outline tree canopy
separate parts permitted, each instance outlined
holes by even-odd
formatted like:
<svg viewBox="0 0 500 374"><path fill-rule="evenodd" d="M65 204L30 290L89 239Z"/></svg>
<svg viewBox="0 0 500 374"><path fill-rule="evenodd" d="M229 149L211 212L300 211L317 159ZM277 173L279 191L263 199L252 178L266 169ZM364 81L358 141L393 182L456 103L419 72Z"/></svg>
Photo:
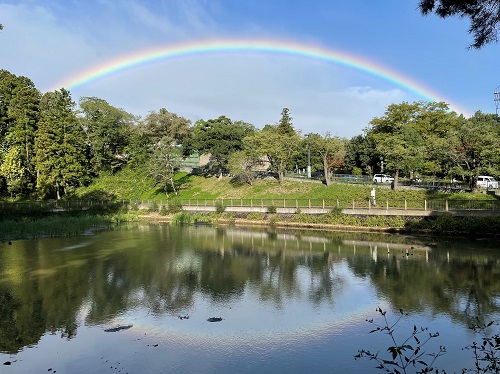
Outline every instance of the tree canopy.
<svg viewBox="0 0 500 374"><path fill-rule="evenodd" d="M217 173L219 177L229 170L235 181L251 184L257 170L275 173L282 184L286 174L307 167L309 157L315 171L323 170L327 185L333 172L372 175L377 172L395 173L395 188L399 178L427 177L435 180L460 179L476 190L478 175L500 176L500 158L497 151L500 147L500 116L478 112L469 119L450 110L448 104L441 102L421 102L392 104L388 106L383 116L372 118L363 135L358 135L348 140L329 135L310 134L306 137L294 129L289 109L283 108L280 120L259 130L244 121L233 121L225 116L207 120L201 118L192 127L190 121L164 108L151 112L143 119L113 106L104 100L96 97L82 97L77 107L66 89L41 94L29 78L15 75L5 70L0 70L0 196L59 198L78 187L89 183L97 178L129 168L138 169L151 177L163 191L175 191L174 174L182 167L200 167L199 154L210 155L210 162L204 169L209 173Z"/></svg>
<svg viewBox="0 0 500 374"><path fill-rule="evenodd" d="M498 25L500 21L500 2L497 0L421 0L419 6L422 14L426 15L434 13L440 17L445 18L453 16L457 16L470 19L470 24L469 33L473 35L474 41L470 46L477 49L481 48L490 43L496 43L498 40Z"/></svg>
<svg viewBox="0 0 500 374"><path fill-rule="evenodd" d="M216 170L220 177L224 171L228 169L228 164L230 156L235 152L243 149L243 138L255 129L244 122L233 122L225 116L221 116L216 119L211 119L206 121L202 120L197 121L192 130L192 136L183 143L187 151L196 150L201 153L210 154L210 159L211 167Z"/></svg>
<svg viewBox="0 0 500 374"><path fill-rule="evenodd" d="M104 100L94 97L84 97L80 99L80 107L82 111L81 123L82 127L85 131L87 145L90 155L90 163L94 173L98 174L102 172L115 172L125 165L127 160L127 156L125 150L128 144L127 134L129 129L134 120L134 116L121 109L113 107Z"/></svg>
<svg viewBox="0 0 500 374"><path fill-rule="evenodd" d="M84 149L84 133L79 123L76 113L75 105L68 90L62 89L60 91L48 92L42 96L40 107L40 120L38 124L37 135L35 141L35 155L36 168L39 175L37 183L43 195L54 192L59 199L62 192L67 192L68 187L76 187L85 183L88 177L88 169Z"/></svg>

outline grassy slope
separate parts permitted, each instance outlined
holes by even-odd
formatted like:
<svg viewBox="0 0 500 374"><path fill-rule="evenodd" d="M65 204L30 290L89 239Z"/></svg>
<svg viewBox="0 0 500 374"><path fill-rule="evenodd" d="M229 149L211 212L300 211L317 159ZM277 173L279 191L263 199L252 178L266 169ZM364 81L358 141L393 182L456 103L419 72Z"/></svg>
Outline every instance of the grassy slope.
<svg viewBox="0 0 500 374"><path fill-rule="evenodd" d="M359 201L366 201L370 196L370 191L375 185L362 185L334 184L328 187L320 183L285 181L284 185L279 185L277 181L272 179L254 181L253 185L233 186L227 177L219 180L215 177L192 176L186 173L178 173L176 180L180 186L178 198L183 199L283 199L313 199L338 200L342 202ZM167 195L154 185L153 181L143 172L139 170L126 169L112 176L103 176L97 179L91 186L78 189L75 194L77 198L96 198L112 196L118 199L166 199ZM422 190L405 190L393 191L385 186L376 186L378 204L384 204L386 199L392 202L408 200L409 206L415 204L420 206L424 199L456 199L463 200L494 199L494 197L484 194L459 193L451 194L429 192ZM175 197L171 192L170 197Z"/></svg>

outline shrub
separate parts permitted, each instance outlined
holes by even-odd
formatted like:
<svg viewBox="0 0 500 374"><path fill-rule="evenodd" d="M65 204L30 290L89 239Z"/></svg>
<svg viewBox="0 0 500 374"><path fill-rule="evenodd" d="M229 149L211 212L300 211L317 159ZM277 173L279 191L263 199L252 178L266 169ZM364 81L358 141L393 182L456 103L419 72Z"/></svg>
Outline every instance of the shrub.
<svg viewBox="0 0 500 374"><path fill-rule="evenodd" d="M225 212L227 213L222 214L222 218L230 220L234 220L234 213L230 212Z"/></svg>
<svg viewBox="0 0 500 374"><path fill-rule="evenodd" d="M213 218L209 215L205 213L197 212L195 214L191 215L191 222L198 223L211 223L213 222Z"/></svg>
<svg viewBox="0 0 500 374"><path fill-rule="evenodd" d="M476 317L477 323L469 328L475 332L481 335L481 343L474 342L465 348L465 349L474 351L473 352L475 363L475 372L480 373L500 373L500 332L493 335L488 334L488 330L494 323L493 321L486 323L481 322L479 318Z"/></svg>
<svg viewBox="0 0 500 374"><path fill-rule="evenodd" d="M190 213L183 211L181 211L177 213L172 217L173 222L177 223L181 223L181 224L185 223L189 223L193 222L193 219Z"/></svg>
<svg viewBox="0 0 500 374"><path fill-rule="evenodd" d="M147 211L148 209L148 213L153 213L158 212L159 208L159 207L158 203L154 200L149 204Z"/></svg>
<svg viewBox="0 0 500 374"><path fill-rule="evenodd" d="M224 212L226 208L221 201L217 201L215 205L216 211L216 213L220 214L224 213Z"/></svg>
<svg viewBox="0 0 500 374"><path fill-rule="evenodd" d="M267 208L267 212L271 214L276 214L277 210L276 206L272 205Z"/></svg>
<svg viewBox="0 0 500 374"><path fill-rule="evenodd" d="M168 204L167 209L168 213L173 214L183 211L182 203L180 201L176 200L171 200L173 201L169 201Z"/></svg>
<svg viewBox="0 0 500 374"><path fill-rule="evenodd" d="M440 372L434 365L435 360L446 353L445 347L440 346L438 353L426 353L423 349L426 344L432 339L438 337L439 333L431 333L427 332L427 328L418 328L414 325L411 333L402 342L397 340L396 335L394 334L396 326L406 314L401 310L398 318L392 323L389 322L386 315L387 312L378 307L376 312L379 312L383 319L383 324L376 323L373 319L367 321L376 327L369 333L380 332L389 335L390 346L386 349L390 356L385 358L381 356L380 351L373 353L364 349L359 350L354 359L367 358L374 361L378 364L377 368L389 373L406 373L411 369L419 373ZM431 358L429 362L424 361L427 355Z"/></svg>
<svg viewBox="0 0 500 374"><path fill-rule="evenodd" d="M280 221L279 217L277 215L273 215L269 217L269 221L271 225L273 225Z"/></svg>
<svg viewBox="0 0 500 374"><path fill-rule="evenodd" d="M252 212L248 214L246 218L249 220L263 220L265 217L263 213L259 212Z"/></svg>

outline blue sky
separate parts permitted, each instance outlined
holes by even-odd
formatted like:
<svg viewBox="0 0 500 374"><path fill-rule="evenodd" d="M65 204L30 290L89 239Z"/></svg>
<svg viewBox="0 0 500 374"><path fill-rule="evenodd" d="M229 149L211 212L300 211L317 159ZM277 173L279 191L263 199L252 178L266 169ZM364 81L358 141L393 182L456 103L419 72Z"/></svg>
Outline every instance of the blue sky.
<svg viewBox="0 0 500 374"><path fill-rule="evenodd" d="M241 40L255 39L288 42L334 50L358 57L409 78L428 88L469 115L478 110L494 114L493 92L500 83L497 60L500 45L489 45L479 51L466 49L473 39L468 33L468 20L458 18L443 20L433 16L422 17L417 9L418 0L159 0L155 1L133 0L0 0L0 21L5 27L0 33L0 68L31 78L42 93L53 89L55 84L108 61L149 49L197 41L234 39ZM371 119L382 115L389 104L424 99L402 86L388 81L376 75L333 63L295 56L258 52L212 53L158 61L122 71L70 89L75 102L82 96L94 96L107 100L110 104L141 116L163 107L191 120L216 118L221 115L251 123L259 128L278 121L283 107L290 108L294 126L303 133L315 132L350 137L361 134Z"/></svg>

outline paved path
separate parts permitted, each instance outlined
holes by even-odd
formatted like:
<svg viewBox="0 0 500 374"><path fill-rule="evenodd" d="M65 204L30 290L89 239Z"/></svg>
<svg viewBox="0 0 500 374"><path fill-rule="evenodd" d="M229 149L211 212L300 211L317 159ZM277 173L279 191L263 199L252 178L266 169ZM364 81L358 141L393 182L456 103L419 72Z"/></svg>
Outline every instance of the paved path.
<svg viewBox="0 0 500 374"><path fill-rule="evenodd" d="M407 216L424 217L441 215L447 213L456 216L480 216L499 215L500 211L494 210L451 210L447 211L441 210L434 210L394 208L370 207L372 208L346 208L342 209L342 213L351 215L394 216ZM232 212L249 213L253 212L268 213L268 207L226 207L224 212ZM183 206L184 211L212 212L216 211L216 207L212 206ZM300 211L307 214L325 214L331 211L331 208L302 208L301 206ZM296 213L297 208L284 208L276 207L276 213L281 214L291 214Z"/></svg>

